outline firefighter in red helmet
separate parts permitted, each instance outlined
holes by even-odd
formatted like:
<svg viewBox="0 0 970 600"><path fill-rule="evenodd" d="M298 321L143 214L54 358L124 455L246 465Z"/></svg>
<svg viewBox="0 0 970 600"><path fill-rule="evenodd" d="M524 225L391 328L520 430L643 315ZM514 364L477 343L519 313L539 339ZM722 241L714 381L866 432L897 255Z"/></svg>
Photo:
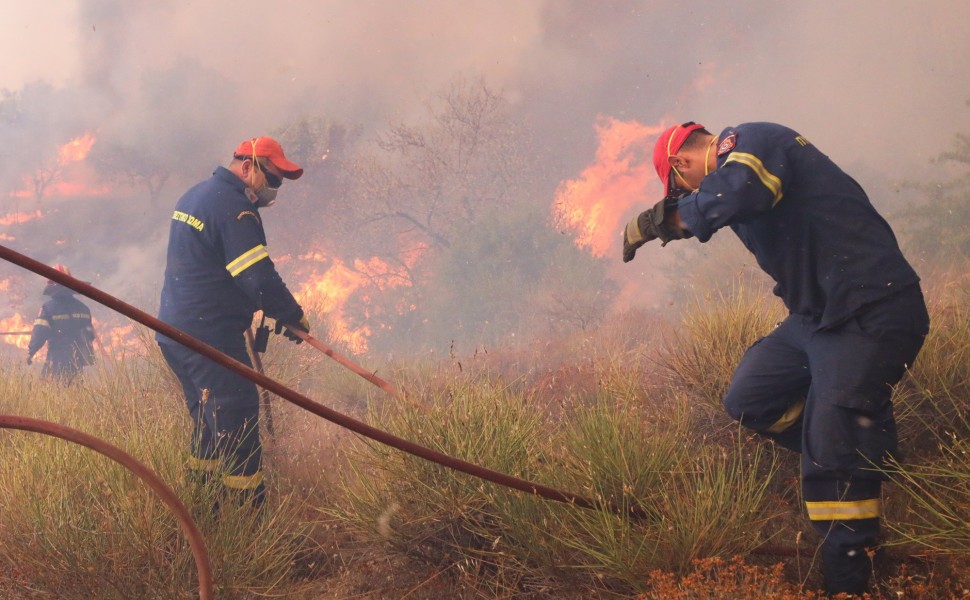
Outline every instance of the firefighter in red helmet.
<svg viewBox="0 0 970 600"><path fill-rule="evenodd" d="M73 296L74 291L48 279L43 294L51 298L43 305L34 323L28 350L27 365L32 364L34 356L46 343L48 347L47 358L42 371L43 377L53 379L65 384L71 384L82 368L93 363L93 349L94 333L90 311L87 306ZM59 264L53 268L67 275L72 275L66 266Z"/></svg>
<svg viewBox="0 0 970 600"><path fill-rule="evenodd" d="M775 291L790 313L770 334L756 341L742 357L722 402L728 414L746 427L801 456L802 497L807 516L822 539L819 554L827 594L861 594L870 589L874 557L879 549L883 468L897 451L897 434L891 391L917 356L930 327L918 275L902 254L890 225L879 214L860 185L801 134L783 125L756 121L726 128L717 136L698 123L688 122L665 129L654 146L654 165L667 196L629 222L624 233L623 261L630 262L643 244L659 239L662 243L694 237L704 244L720 229L730 229L754 256L760 268L776 282Z"/></svg>

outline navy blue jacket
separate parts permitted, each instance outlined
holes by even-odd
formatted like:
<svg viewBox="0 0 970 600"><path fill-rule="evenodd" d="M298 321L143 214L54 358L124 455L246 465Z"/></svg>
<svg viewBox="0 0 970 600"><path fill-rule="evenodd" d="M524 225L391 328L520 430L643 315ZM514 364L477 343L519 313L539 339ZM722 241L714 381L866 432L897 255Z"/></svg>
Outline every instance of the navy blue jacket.
<svg viewBox="0 0 970 600"><path fill-rule="evenodd" d="M56 284L49 286L45 293L52 297L42 307L33 325L32 333L27 352L31 358L46 344L48 345L46 372L49 366L58 372L65 371L74 373L80 367L92 364L94 335L90 311L87 306L73 296L71 290Z"/></svg>
<svg viewBox="0 0 970 600"><path fill-rule="evenodd" d="M303 311L278 274L267 250L265 235L258 209L245 195L245 183L225 167L218 167L210 178L189 189L178 202L171 221L166 270L161 295L159 318L204 342L217 344L237 340L251 324L254 311L261 308L267 316L288 323L298 323L303 315ZM158 334L156 338L163 342L168 339Z"/></svg>
<svg viewBox="0 0 970 600"><path fill-rule="evenodd" d="M755 256L760 267L777 282L774 290L792 314L807 315L819 321L820 329L832 327L852 316L864 305L883 299L920 280L903 256L890 226L876 211L860 185L806 139L793 130L777 124L755 122L727 128L719 136L717 146L717 169L703 179L698 190L680 200L677 207L687 229L705 243L716 230L728 225Z"/></svg>

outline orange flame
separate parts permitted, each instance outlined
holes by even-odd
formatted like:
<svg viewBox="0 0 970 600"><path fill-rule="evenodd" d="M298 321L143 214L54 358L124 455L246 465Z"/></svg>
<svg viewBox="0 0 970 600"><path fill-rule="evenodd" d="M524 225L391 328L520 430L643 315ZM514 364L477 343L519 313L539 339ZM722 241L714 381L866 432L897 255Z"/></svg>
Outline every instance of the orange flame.
<svg viewBox="0 0 970 600"><path fill-rule="evenodd" d="M136 334L134 323L117 326L103 324L94 319L94 327L97 337L97 342L100 346L104 355L116 360L126 357L146 355L146 350L142 341Z"/></svg>
<svg viewBox="0 0 970 600"><path fill-rule="evenodd" d="M120 326L106 325L94 318L93 323L97 338L105 356L116 359L126 356L144 356L146 352L143 343L135 333L135 324L129 324ZM11 317L0 319L0 332L31 332L33 328L33 321L26 321L18 311ZM31 333L26 333L22 335L8 335L0 336L0 340L23 350L28 349ZM34 358L39 361L44 359L46 348L46 344ZM0 291L5 291L9 285L9 278L0 282Z"/></svg>
<svg viewBox="0 0 970 600"><path fill-rule="evenodd" d="M46 196L63 197L103 195L109 191L107 185L94 185L95 178L90 167L84 162L96 142L95 133L89 132L72 139L57 148L57 164L41 166L35 173L37 179L32 175L23 176L23 187L12 192L11 195L18 198L31 198L37 191L33 188L40 181L44 182L42 193Z"/></svg>
<svg viewBox="0 0 970 600"><path fill-rule="evenodd" d="M32 331L33 325L33 321L26 321L19 312L11 317L0 319L0 331L5 332L28 332ZM31 335L27 333L22 335L4 335L0 337L3 342L17 347L23 350L27 350Z"/></svg>
<svg viewBox="0 0 970 600"><path fill-rule="evenodd" d="M81 161L85 159L95 142L95 138L92 132L84 135L74 138L59 148L58 154L59 160L62 164Z"/></svg>
<svg viewBox="0 0 970 600"><path fill-rule="evenodd" d="M410 285L410 281L400 269L396 269L378 257L373 257L367 260L356 259L351 267L338 258L329 259L325 253L318 251L311 251L298 257L299 261L330 262L330 266L322 273L313 272L294 295L301 305L315 308L325 313L329 337L346 345L353 354L362 354L368 350L368 339L372 332L371 326L365 325L356 328L351 324L346 305L353 294L357 294L357 300L366 303L371 301L373 292L383 292L392 288ZM286 262L291 257L285 256L279 262Z"/></svg>
<svg viewBox="0 0 970 600"><path fill-rule="evenodd" d="M4 226L23 223L35 219L43 218L43 214L39 209L32 212L21 212L11 213L0 217L0 225Z"/></svg>
<svg viewBox="0 0 970 600"><path fill-rule="evenodd" d="M645 204L650 196L651 182L657 181L652 161L653 138L663 131L664 125L647 126L634 121L625 122L609 117L599 117L595 126L599 140L594 162L586 167L577 179L562 181L558 187L553 208L555 221L558 227L574 231L576 235L575 244L581 248L587 248L594 256L601 257L615 250L622 232L622 225L633 207ZM660 199L659 189L653 193Z"/></svg>

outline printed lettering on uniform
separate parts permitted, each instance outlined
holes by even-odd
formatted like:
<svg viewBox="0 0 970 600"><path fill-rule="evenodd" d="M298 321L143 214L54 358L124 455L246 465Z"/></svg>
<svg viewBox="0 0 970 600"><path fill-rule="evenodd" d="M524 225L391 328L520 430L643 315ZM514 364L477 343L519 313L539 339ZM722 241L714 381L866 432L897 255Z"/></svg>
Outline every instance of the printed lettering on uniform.
<svg viewBox="0 0 970 600"><path fill-rule="evenodd" d="M177 210L173 212L172 220L185 223L201 232L205 225L201 220L194 216Z"/></svg>
<svg viewBox="0 0 970 600"><path fill-rule="evenodd" d="M798 135L794 138L796 142L803 147L811 144L807 139L800 135Z"/></svg>
<svg viewBox="0 0 970 600"><path fill-rule="evenodd" d="M258 214L253 211L246 210L239 213L235 219L240 220L245 216L252 216L257 222L261 224L260 218L259 218Z"/></svg>
<svg viewBox="0 0 970 600"><path fill-rule="evenodd" d="M736 144L736 132L732 132L720 142L717 149L717 156L721 156L730 152L735 148Z"/></svg>

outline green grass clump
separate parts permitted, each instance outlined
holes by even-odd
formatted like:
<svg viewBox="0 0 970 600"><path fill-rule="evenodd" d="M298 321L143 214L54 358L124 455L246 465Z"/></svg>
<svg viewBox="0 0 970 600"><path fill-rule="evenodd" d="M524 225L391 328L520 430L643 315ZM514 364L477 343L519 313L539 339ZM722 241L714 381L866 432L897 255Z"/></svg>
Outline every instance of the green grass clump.
<svg viewBox="0 0 970 600"><path fill-rule="evenodd" d="M486 542L476 531L478 523L490 519L485 492L488 483L370 441L362 441L351 452L343 485L346 497L341 516L360 524L408 553L420 553L439 558ZM381 403L372 419L387 431L439 451L501 472L523 477L534 476L537 458L535 441L541 433L539 416L521 398L510 395L507 389L485 383L466 382L438 392L443 395L426 400L423 406L412 403Z"/></svg>
<svg viewBox="0 0 970 600"><path fill-rule="evenodd" d="M747 551L765 541L756 534L765 518L766 477L773 471L772 459L758 448L741 453L740 448L693 444L694 409L684 395L654 401L643 397L643 387L620 382L640 379L636 372L615 367L601 369L600 396L574 399L556 408L554 416L533 409L530 399L493 380L458 380L442 394L425 401L426 410L405 403L376 412L372 419L396 435L479 464L622 508L638 507L649 516L635 520L606 510L587 510L541 499L476 480L383 447L361 442L350 454L351 476L344 480L339 515L402 551L479 576L492 594L559 585L578 580L593 587L607 581L618 589L639 590L653 569L684 569L696 558Z"/></svg>
<svg viewBox="0 0 970 600"><path fill-rule="evenodd" d="M522 507L524 500L510 501L504 515L510 537L519 539L511 548L557 548L556 556L546 556L544 568L564 568L587 575L587 582L610 581L615 589L641 590L648 574L655 569L682 570L698 558L747 552L765 541L757 532L769 516L765 506L767 484L774 469L773 460L759 446L748 452L697 442L695 411L685 396L676 396L658 404L637 404L602 397L592 406L579 408L562 428L563 447L556 464L548 465L543 478L561 488L578 491L594 499L620 507L625 514L631 506L645 512L646 518L634 519L604 511L578 510L568 506L542 505L534 515ZM535 562L534 555L522 557Z"/></svg>

